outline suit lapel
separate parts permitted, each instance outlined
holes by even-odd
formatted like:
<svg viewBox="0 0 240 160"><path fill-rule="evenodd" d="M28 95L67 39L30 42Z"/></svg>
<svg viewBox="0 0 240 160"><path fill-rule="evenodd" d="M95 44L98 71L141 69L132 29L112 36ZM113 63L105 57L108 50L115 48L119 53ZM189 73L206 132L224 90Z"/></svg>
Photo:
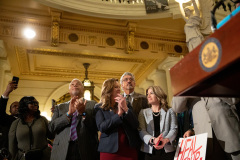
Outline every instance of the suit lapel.
<svg viewBox="0 0 240 160"><path fill-rule="evenodd" d="M132 96L132 104L133 108L135 108L137 104L138 100L137 102L138 98L138 96L135 92Z"/></svg>
<svg viewBox="0 0 240 160"><path fill-rule="evenodd" d="M146 110L146 117L153 131L154 131L154 124L153 120L152 109L150 108Z"/></svg>
<svg viewBox="0 0 240 160"><path fill-rule="evenodd" d="M160 116L161 114L160 121L160 131L162 134L164 123L165 125L165 119L166 113L161 107L161 109Z"/></svg>
<svg viewBox="0 0 240 160"><path fill-rule="evenodd" d="M137 115L135 116L139 116L136 114L140 112L139 111L138 107L139 109L138 100L136 96L136 93L134 93L131 98L132 98L132 103L130 103L132 107L133 112Z"/></svg>

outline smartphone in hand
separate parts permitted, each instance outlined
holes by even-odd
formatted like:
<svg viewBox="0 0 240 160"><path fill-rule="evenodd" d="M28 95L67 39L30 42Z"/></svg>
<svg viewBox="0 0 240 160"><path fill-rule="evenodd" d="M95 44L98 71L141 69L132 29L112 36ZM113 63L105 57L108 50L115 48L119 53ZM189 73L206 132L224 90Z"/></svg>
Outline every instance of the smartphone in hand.
<svg viewBox="0 0 240 160"><path fill-rule="evenodd" d="M14 81L15 84L18 84L19 80L19 77L13 76L12 81Z"/></svg>
<svg viewBox="0 0 240 160"><path fill-rule="evenodd" d="M56 102L53 98L52 100L52 107L55 107L56 103Z"/></svg>

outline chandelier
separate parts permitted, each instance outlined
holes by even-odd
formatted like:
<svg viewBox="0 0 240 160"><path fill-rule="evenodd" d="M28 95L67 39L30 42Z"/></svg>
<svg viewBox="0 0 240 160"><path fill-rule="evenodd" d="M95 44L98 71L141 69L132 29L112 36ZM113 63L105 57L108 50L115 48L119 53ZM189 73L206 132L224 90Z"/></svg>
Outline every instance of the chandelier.
<svg viewBox="0 0 240 160"><path fill-rule="evenodd" d="M85 69L85 77L83 81L82 81L84 88L84 98L87 100L93 100L94 94L94 82L89 80L88 77L88 69L90 65L89 63L83 63L83 65Z"/></svg>

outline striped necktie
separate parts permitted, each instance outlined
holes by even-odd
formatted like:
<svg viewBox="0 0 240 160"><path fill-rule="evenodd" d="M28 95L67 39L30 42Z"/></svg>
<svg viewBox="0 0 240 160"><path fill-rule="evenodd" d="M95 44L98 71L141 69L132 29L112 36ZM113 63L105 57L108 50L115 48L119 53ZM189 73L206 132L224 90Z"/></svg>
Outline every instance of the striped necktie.
<svg viewBox="0 0 240 160"><path fill-rule="evenodd" d="M131 103L130 98L131 98L130 95L126 95L126 101L129 103Z"/></svg>
<svg viewBox="0 0 240 160"><path fill-rule="evenodd" d="M77 111L75 111L72 118L71 129L71 134L70 132L71 138L71 140L74 141L78 138L77 135L76 126L77 128Z"/></svg>

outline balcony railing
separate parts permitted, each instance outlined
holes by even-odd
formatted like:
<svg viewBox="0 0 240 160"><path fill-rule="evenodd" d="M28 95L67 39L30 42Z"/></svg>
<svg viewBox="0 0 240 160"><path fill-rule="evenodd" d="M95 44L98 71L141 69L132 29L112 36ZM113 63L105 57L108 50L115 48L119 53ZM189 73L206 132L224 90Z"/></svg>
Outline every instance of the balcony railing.
<svg viewBox="0 0 240 160"><path fill-rule="evenodd" d="M105 1L110 3L114 3L127 4L140 4L138 3L144 4L144 0L99 0L101 1Z"/></svg>
<svg viewBox="0 0 240 160"><path fill-rule="evenodd" d="M172 17L175 18L180 18L182 17L180 12L178 3L173 0L168 0L169 8L169 10L152 14L147 14L146 11L145 4L145 0L34 0L50 7L70 12L85 15L105 18L122 19L155 19Z"/></svg>

